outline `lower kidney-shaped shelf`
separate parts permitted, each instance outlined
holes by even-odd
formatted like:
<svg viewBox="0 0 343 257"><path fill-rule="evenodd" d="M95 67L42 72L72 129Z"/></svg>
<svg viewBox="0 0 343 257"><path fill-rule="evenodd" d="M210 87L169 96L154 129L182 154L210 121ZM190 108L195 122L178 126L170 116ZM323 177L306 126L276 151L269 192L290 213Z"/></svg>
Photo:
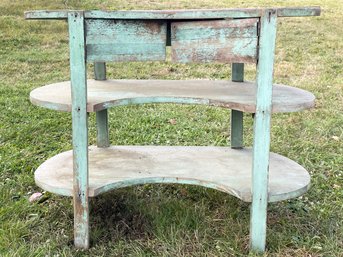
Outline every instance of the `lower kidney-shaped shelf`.
<svg viewBox="0 0 343 257"><path fill-rule="evenodd" d="M170 183L193 184L216 189L233 195L247 202L251 202L251 181L252 153L251 149L242 149L236 150L226 147L180 146L114 146L107 148L98 148L92 145L89 149L89 196L93 197L113 189L147 183ZM310 176L304 168L290 159L274 153L270 153L269 184L269 202L278 201L295 197L303 194L308 189L310 182ZM47 160L35 171L35 178L36 184L45 190L58 194L69 196L73 196L73 151L66 151Z"/></svg>

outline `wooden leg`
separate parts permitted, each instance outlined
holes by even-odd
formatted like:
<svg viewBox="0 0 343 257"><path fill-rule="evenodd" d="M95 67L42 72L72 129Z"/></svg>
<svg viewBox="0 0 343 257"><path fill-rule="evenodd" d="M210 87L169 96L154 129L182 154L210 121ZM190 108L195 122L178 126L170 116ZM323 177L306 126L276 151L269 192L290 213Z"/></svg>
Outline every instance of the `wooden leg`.
<svg viewBox="0 0 343 257"><path fill-rule="evenodd" d="M267 215L268 191L268 179L269 161L270 139L270 128L272 104L272 93L273 69L276 29L276 10L266 10L261 18L259 57L257 71L256 88L256 111L254 119L253 165L252 166L252 204L251 209L250 238L251 250L261 252L265 251L266 237Z"/></svg>
<svg viewBox="0 0 343 257"><path fill-rule="evenodd" d="M243 148L243 112L235 110L231 110L231 148L237 148L235 149ZM232 81L235 82L243 82L244 80L244 64L242 63L233 63L232 66Z"/></svg>
<svg viewBox="0 0 343 257"><path fill-rule="evenodd" d="M107 109L104 110L96 112L97 135L97 146L100 147L109 147L110 145L109 139L108 124L108 113ZM106 63L104 62L95 62L94 65L94 70L95 80L106 80Z"/></svg>
<svg viewBox="0 0 343 257"><path fill-rule="evenodd" d="M231 110L231 148L233 148L238 149L243 148L243 112L234 110Z"/></svg>
<svg viewBox="0 0 343 257"><path fill-rule="evenodd" d="M84 15L82 11L68 12L69 35L70 41L70 64L71 84L72 106L73 155L73 189L74 211L74 242L76 247L87 249L89 246L89 215L88 192L88 125L87 102L86 60L85 55Z"/></svg>
<svg viewBox="0 0 343 257"><path fill-rule="evenodd" d="M104 110L96 112L96 116L97 132L97 146L100 147L109 147L110 145L109 139L108 122L108 113L107 109Z"/></svg>

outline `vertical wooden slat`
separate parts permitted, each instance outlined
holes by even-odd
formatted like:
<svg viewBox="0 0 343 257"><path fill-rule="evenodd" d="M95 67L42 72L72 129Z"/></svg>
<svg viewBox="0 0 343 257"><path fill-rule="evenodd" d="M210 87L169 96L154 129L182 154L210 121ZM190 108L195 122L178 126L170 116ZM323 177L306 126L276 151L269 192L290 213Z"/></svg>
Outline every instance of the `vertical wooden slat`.
<svg viewBox="0 0 343 257"><path fill-rule="evenodd" d="M96 80L106 80L106 63L104 62L95 62L94 65L94 75Z"/></svg>
<svg viewBox="0 0 343 257"><path fill-rule="evenodd" d="M235 110L231 110L231 148L237 149L242 148L243 148L243 112ZM233 63L232 66L232 81L237 82L243 82L244 80L244 63Z"/></svg>
<svg viewBox="0 0 343 257"><path fill-rule="evenodd" d="M108 120L108 113L107 109L96 112L97 136L97 146L100 147L109 147L110 145L109 139ZM94 64L94 68L95 80L106 80L106 64L103 62L97 62Z"/></svg>
<svg viewBox="0 0 343 257"><path fill-rule="evenodd" d="M272 109L272 91L273 69L275 45L277 14L276 10L270 9L266 9L261 18L260 40L259 47L259 55L257 70L257 75L256 112L254 120L253 164L252 171L252 198L250 231L251 247L252 251L264 251L266 239L267 201L268 203L268 177L269 161L270 139L271 107Z"/></svg>
<svg viewBox="0 0 343 257"><path fill-rule="evenodd" d="M74 176L73 181L74 193L73 197L74 201L74 243L77 248L89 248L89 217L88 194L88 116L86 107L87 103L86 61L85 48L84 19L84 13L81 11L76 11L68 13L70 56L71 89L72 97L72 108L73 152L73 164Z"/></svg>

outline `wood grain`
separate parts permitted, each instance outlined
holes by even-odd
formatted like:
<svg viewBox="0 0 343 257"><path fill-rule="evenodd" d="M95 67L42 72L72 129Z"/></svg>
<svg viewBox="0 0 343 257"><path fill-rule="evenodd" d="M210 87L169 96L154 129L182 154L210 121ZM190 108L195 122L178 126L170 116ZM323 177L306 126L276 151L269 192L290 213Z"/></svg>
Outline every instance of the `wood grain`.
<svg viewBox="0 0 343 257"><path fill-rule="evenodd" d="M93 112L109 108L114 106L135 104L152 103L165 103L202 104L227 108L253 113L256 111L255 103L256 95L256 87L254 83L250 82L237 82L214 80L110 80L102 81L88 80L88 95L87 108L88 112ZM313 94L304 90L282 85L273 85L273 112L295 112L313 107L315 98ZM34 90L30 94L31 103L54 110L71 111L70 88L70 82L61 82L41 87Z"/></svg>
<svg viewBox="0 0 343 257"><path fill-rule="evenodd" d="M251 149L234 150L229 147L167 146L112 146L108 148L98 148L93 146L89 148L89 196L95 196L117 188L148 183L170 183L193 184L216 189L233 195L247 202L251 202L251 176L252 154ZM270 153L270 174L268 192L270 202L278 201L298 196L307 191L311 178L305 169L293 161L276 153ZM44 162L35 172L35 182L43 189L54 193L68 196L72 195L72 151L67 151L53 157Z"/></svg>
<svg viewBox="0 0 343 257"><path fill-rule="evenodd" d="M241 62L255 62L257 55L257 45L258 41L257 30L258 19L237 19L233 20L206 21L180 22L175 22L171 23L171 39L172 61L184 63L191 62L220 62L224 63Z"/></svg>
<svg viewBox="0 0 343 257"><path fill-rule="evenodd" d="M87 57L87 61L103 62L112 61L164 61L166 57L166 40L167 26L165 22L155 21L108 20L92 19L86 19L86 35Z"/></svg>
<svg viewBox="0 0 343 257"><path fill-rule="evenodd" d="M155 19L159 20L192 19L190 20L199 19L212 19L235 18L247 18L260 17L264 9L262 8L234 8L230 9L199 9L177 10L142 10L120 11L105 11L99 10L89 11L85 11L85 17L95 19ZM277 8L277 13L278 17L290 17L313 16L319 16L321 9L317 5L312 7L288 7ZM34 11L28 11L24 14L26 19L66 19L69 11L65 10L57 11L38 10Z"/></svg>
<svg viewBox="0 0 343 257"><path fill-rule="evenodd" d="M256 112L254 118L253 158L252 167L252 188L253 196L251 208L250 233L250 243L252 251L264 252L266 241L267 220L268 186L268 182L270 162L269 158L270 144L270 133L271 121L272 103L274 56L276 36L277 14L276 10L271 9L265 11L261 20L259 51L259 59L257 69L256 88L257 86L256 97Z"/></svg>
<svg viewBox="0 0 343 257"><path fill-rule="evenodd" d="M72 176L73 186L74 214L74 243L77 248L82 248L87 249L89 246L89 216L88 193L88 137L88 125L87 102L87 92L85 44L84 25L84 16L83 12L70 12L68 15L69 35L70 41L69 45L70 49L70 64L71 86L72 121L73 164L73 178Z"/></svg>

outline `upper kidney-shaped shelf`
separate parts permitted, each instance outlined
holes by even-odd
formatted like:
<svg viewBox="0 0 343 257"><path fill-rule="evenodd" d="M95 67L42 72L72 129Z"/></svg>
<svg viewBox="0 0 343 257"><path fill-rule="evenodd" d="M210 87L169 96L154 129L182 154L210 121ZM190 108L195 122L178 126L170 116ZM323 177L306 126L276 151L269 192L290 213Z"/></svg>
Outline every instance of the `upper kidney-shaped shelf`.
<svg viewBox="0 0 343 257"><path fill-rule="evenodd" d="M256 86L253 82L236 82L213 80L107 80L103 81L97 80L88 80L87 87L88 92L87 111L92 112L99 111L114 106L134 104L155 103L171 103L200 104L223 107L253 113L255 112ZM293 112L308 109L314 106L314 95L308 91L284 85L273 85L273 112ZM30 99L33 104L55 110L67 111L71 111L71 94L70 81L47 85L33 90L30 94Z"/></svg>

